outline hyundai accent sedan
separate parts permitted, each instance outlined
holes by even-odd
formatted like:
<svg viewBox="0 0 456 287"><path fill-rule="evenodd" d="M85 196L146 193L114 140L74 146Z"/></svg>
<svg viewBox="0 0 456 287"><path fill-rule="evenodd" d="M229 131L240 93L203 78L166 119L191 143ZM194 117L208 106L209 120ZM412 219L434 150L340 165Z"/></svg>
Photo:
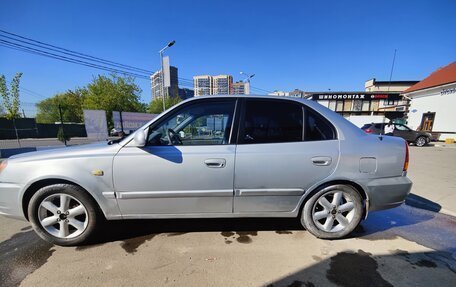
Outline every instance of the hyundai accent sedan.
<svg viewBox="0 0 456 287"><path fill-rule="evenodd" d="M406 176L408 166L408 146L402 138L369 135L337 114L315 102L301 99L260 96L215 96L211 97L198 97L182 102L154 119L129 136L121 140L48 151L33 152L15 156L0 164L0 214L30 221L34 229L41 238L58 245L77 245L89 241L98 225L105 220L164 218L229 218L252 217L297 217L307 231L320 238L331 239L345 237L372 211L395 207L403 203L413 184Z"/></svg>

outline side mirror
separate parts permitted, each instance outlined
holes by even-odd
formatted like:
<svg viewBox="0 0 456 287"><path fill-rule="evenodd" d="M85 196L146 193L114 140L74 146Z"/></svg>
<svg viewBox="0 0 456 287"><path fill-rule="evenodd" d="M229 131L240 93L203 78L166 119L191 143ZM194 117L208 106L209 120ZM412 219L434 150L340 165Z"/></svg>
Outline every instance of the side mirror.
<svg viewBox="0 0 456 287"><path fill-rule="evenodd" d="M134 139L134 145L138 147L143 147L146 145L146 141L148 133L148 128L147 128L143 130L139 130L135 132Z"/></svg>

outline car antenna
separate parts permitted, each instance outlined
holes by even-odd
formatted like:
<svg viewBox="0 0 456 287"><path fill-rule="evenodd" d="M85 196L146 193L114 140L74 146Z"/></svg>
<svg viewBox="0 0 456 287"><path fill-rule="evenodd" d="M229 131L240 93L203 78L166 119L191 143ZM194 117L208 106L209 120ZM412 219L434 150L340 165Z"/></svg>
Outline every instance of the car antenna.
<svg viewBox="0 0 456 287"><path fill-rule="evenodd" d="M383 139L383 135L385 123L385 117L383 117L382 123L379 136L380 141L384 140Z"/></svg>

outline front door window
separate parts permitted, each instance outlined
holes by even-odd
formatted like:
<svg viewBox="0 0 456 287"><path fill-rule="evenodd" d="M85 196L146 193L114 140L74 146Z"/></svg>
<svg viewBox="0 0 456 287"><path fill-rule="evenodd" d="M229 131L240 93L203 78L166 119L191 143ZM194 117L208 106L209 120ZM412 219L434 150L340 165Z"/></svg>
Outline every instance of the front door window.
<svg viewBox="0 0 456 287"><path fill-rule="evenodd" d="M173 145L224 145L229 143L229 139L233 118L235 102L234 100L209 102L190 105L179 110L163 121L152 127L149 132L148 141L148 145L154 146Z"/></svg>

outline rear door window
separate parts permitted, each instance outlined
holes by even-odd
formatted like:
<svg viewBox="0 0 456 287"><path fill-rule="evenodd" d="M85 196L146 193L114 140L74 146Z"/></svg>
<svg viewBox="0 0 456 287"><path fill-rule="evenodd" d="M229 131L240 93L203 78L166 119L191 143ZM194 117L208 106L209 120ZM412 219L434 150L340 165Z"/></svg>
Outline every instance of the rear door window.
<svg viewBox="0 0 456 287"><path fill-rule="evenodd" d="M305 141L314 141L331 140L336 139L336 132L334 126L327 120L322 116L316 112L309 108L305 108Z"/></svg>
<svg viewBox="0 0 456 287"><path fill-rule="evenodd" d="M272 100L253 100L245 100L245 113L243 123L243 127L241 128L239 142L246 144L277 143L303 141L303 110L301 104L292 102Z"/></svg>

